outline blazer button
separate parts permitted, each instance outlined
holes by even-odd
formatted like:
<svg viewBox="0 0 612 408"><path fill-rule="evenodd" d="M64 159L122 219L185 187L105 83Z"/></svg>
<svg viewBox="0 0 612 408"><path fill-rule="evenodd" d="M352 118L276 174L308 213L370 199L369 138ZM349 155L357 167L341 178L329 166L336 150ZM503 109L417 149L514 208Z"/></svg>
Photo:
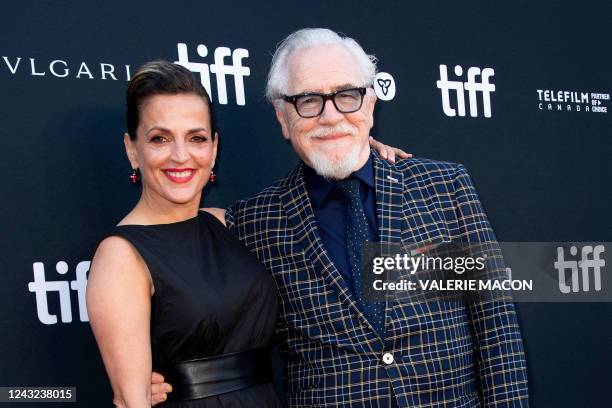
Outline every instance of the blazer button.
<svg viewBox="0 0 612 408"><path fill-rule="evenodd" d="M382 359L384 363L388 365L393 363L394 362L394 358L392 354L390 353L385 353Z"/></svg>

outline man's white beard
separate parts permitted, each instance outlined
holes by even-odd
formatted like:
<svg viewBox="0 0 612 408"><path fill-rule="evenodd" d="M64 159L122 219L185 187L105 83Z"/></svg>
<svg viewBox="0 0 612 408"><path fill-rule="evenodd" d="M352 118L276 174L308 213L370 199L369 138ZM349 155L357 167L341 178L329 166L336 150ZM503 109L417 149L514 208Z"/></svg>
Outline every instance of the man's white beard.
<svg viewBox="0 0 612 408"><path fill-rule="evenodd" d="M361 150L359 145L356 140L351 146L350 151L345 152L344 156L340 159L335 159L319 151L310 151L307 156L313 169L321 176L329 180L341 180L346 178L352 173L358 169ZM335 133L349 133L357 140L356 130L349 125L339 124L341 125L331 128L318 129L305 136L310 137L319 137Z"/></svg>
<svg viewBox="0 0 612 408"><path fill-rule="evenodd" d="M357 169L360 153L359 146L354 145L349 152L346 152L345 156L340 160L334 160L319 152L311 152L308 157L314 170L321 176L327 179L336 180L341 180L346 178Z"/></svg>

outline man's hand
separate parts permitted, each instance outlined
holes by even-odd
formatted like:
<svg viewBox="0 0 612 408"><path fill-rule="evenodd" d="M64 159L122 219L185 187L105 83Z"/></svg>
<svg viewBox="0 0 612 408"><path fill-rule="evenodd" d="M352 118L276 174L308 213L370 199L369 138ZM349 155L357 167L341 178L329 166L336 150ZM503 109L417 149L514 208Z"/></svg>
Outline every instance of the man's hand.
<svg viewBox="0 0 612 408"><path fill-rule="evenodd" d="M164 377L160 374L152 371L151 382L151 397L152 407L159 403L163 402L167 400L167 393L172 392L172 386L169 384L164 382Z"/></svg>
<svg viewBox="0 0 612 408"><path fill-rule="evenodd" d="M369 140L370 146L378 152L381 157L391 163L395 163L395 157L398 156L401 158L410 158L414 155L407 153L400 149L389 146L380 142L376 140L370 135Z"/></svg>

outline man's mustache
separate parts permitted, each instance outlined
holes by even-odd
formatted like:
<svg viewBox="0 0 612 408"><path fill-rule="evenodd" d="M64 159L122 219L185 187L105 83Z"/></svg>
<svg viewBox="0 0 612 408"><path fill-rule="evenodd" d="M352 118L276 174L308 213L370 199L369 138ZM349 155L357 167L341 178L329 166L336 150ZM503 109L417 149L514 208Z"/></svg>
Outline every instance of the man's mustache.
<svg viewBox="0 0 612 408"><path fill-rule="evenodd" d="M318 127L311 131L307 132L305 136L310 139L311 138L320 138L330 136L336 134L348 134L354 137L357 135L357 129L349 124L341 123L334 126L329 127L329 126Z"/></svg>

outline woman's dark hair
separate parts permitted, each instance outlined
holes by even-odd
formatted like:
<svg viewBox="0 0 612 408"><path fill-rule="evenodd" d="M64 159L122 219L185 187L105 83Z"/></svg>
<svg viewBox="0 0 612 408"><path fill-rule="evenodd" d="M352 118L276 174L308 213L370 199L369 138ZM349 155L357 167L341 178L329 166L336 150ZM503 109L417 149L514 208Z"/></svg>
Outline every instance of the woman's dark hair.
<svg viewBox="0 0 612 408"><path fill-rule="evenodd" d="M194 94L200 96L205 101L209 111L211 139L215 134L215 125L212 102L209 95L201 84L190 71L182 66L163 60L157 60L144 63L132 77L129 83L126 96L126 120L127 132L131 140L136 140L136 130L139 123L142 106L149 97L162 94Z"/></svg>

